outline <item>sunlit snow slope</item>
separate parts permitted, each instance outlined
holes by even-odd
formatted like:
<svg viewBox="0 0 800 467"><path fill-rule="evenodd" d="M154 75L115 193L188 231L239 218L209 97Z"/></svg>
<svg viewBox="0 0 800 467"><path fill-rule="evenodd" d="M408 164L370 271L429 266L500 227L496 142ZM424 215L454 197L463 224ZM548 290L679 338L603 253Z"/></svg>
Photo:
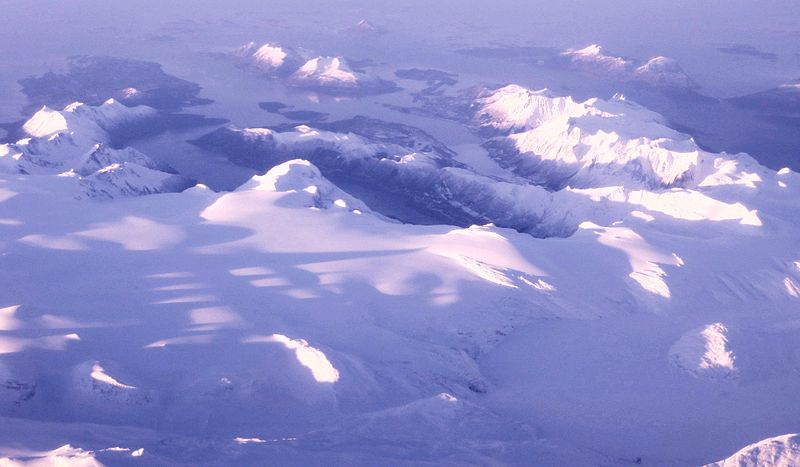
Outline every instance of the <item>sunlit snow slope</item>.
<svg viewBox="0 0 800 467"><path fill-rule="evenodd" d="M318 128L226 128L210 136L213 145L232 144L248 157L239 161L265 170L234 191L217 193L170 173L134 148L110 148L108 133L131 119L147 118L147 108L69 106L64 112L43 109L22 127L29 137L0 149L0 456L47 463L243 464L382 464L386 463L592 465L699 465L727 458L722 465L759 465L766 460L797 463L798 406L800 346L800 174L763 168L747 155L714 154L699 149L690 137L670 129L658 115L623 99L578 101L513 85L484 91L472 103L465 124L486 138L484 146L498 166L491 173L458 160L458 153L407 129L363 121ZM465 223L461 226L404 224L378 208L393 200ZM374 186L375 199L359 199L330 181L345 173L347 183L363 192ZM400 128L403 139L384 140Z"/></svg>

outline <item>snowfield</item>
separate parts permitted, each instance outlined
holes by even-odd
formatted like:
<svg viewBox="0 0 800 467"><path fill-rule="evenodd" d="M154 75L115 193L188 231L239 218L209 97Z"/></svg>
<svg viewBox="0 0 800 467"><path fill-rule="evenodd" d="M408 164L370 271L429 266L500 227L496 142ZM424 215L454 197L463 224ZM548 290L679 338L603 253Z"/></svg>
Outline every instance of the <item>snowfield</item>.
<svg viewBox="0 0 800 467"><path fill-rule="evenodd" d="M0 145L0 465L706 465L721 466L800 465L800 174L790 169L771 170L746 153L713 152L660 114L623 96L582 98L520 84L456 86L455 73L413 67L395 74L409 90L385 80L387 65L337 56L333 46L318 53L268 42L213 55L212 86L237 75L243 89L208 106L230 118L187 128L168 127L166 116L199 117L134 104L137 88L116 90L131 100L42 108L1 132L8 140ZM644 62L611 54L596 45L557 53L559 71L588 71L615 81L688 92L698 86L675 61L659 56ZM340 41L380 41L392 32L365 20L335 29ZM242 181L230 190L213 190L186 172L213 179L217 170ZM199 85L180 80L175 96L157 86L148 91L173 103ZM195 30L190 21L170 28ZM290 107L298 119L283 118Z"/></svg>

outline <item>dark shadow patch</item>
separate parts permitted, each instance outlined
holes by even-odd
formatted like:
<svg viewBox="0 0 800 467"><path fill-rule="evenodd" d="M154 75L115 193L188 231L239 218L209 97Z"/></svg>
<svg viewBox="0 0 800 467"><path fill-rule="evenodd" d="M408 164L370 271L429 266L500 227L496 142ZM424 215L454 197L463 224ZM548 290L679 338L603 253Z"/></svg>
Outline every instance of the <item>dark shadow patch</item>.
<svg viewBox="0 0 800 467"><path fill-rule="evenodd" d="M14 122L4 123L0 123L0 133L0 144L5 143L12 143L17 141L20 139L25 137L22 127L26 120L20 120Z"/></svg>
<svg viewBox="0 0 800 467"><path fill-rule="evenodd" d="M289 105L278 102L261 102L257 105L262 109L270 113L280 115L289 120L297 122L318 122L326 120L329 115L328 113L308 110L288 110L294 108L294 106Z"/></svg>
<svg viewBox="0 0 800 467"><path fill-rule="evenodd" d="M288 108L293 107L288 105L280 102L271 101L269 102L259 102L258 104L259 108L268 112L273 113L280 114L282 110Z"/></svg>
<svg viewBox="0 0 800 467"><path fill-rule="evenodd" d="M800 116L793 116L771 115L764 116L758 116L768 122L778 125L784 126L793 130L796 132L800 132Z"/></svg>
<svg viewBox="0 0 800 467"><path fill-rule="evenodd" d="M32 77L19 80L23 92L28 98L29 103L25 110L30 111L35 110L44 105L60 108L77 101L90 105L99 105L111 97L128 106L145 105L161 110L176 111L184 107L211 103L211 100L197 97L202 88L197 84L165 73L159 63L114 57L94 56L77 56L69 59L66 74L60 74L49 72L37 77Z"/></svg>
<svg viewBox="0 0 800 467"><path fill-rule="evenodd" d="M162 113L155 117L138 122L127 123L121 127L115 128L110 132L110 145L115 148L121 148L129 145L134 141L155 136L168 131L178 131L204 127L219 126L228 123L229 120L221 118L212 118L200 115L179 113Z"/></svg>
<svg viewBox="0 0 800 467"><path fill-rule="evenodd" d="M326 120L329 114L322 112L313 111L305 110L292 110L288 111L285 111L280 114L289 120L298 121L317 122L321 121Z"/></svg>
<svg viewBox="0 0 800 467"><path fill-rule="evenodd" d="M770 115L793 116L800 116L800 83L793 86L785 86L743 96L728 99L729 102L738 107L755 111L762 114Z"/></svg>
<svg viewBox="0 0 800 467"><path fill-rule="evenodd" d="M395 76L400 79L424 82L428 86L422 90L417 94L424 95L442 95L446 87L452 86L458 83L458 75L439 70L431 69L425 69L413 68L411 69L400 69L395 72Z"/></svg>
<svg viewBox="0 0 800 467"><path fill-rule="evenodd" d="M744 44L728 44L728 45L717 47L717 51L727 54L753 57L764 60L768 60L772 61L777 60L777 54L762 51L750 45Z"/></svg>
<svg viewBox="0 0 800 467"><path fill-rule="evenodd" d="M456 74L434 69L428 69L412 68L410 69L400 69L395 72L395 76L401 79L420 81L428 83L441 82L446 82L451 85L456 84L458 75Z"/></svg>
<svg viewBox="0 0 800 467"><path fill-rule="evenodd" d="M366 73L366 68L370 67L374 67L379 65L379 63L369 58L363 59L348 59L348 63L352 70L361 73Z"/></svg>

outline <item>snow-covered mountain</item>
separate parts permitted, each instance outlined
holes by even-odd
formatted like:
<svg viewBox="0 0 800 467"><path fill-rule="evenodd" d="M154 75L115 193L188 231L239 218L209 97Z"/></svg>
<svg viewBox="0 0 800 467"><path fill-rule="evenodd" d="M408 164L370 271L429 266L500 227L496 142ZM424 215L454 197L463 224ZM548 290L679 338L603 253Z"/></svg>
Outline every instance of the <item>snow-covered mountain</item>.
<svg viewBox="0 0 800 467"><path fill-rule="evenodd" d="M161 2L114 0L48 1L0 1L0 319L0 466L598 466L603 467L800 466L800 89L798 0L748 1L306 1Z"/></svg>
<svg viewBox="0 0 800 467"><path fill-rule="evenodd" d="M274 167L264 175L252 177L248 182L239 187L236 191L261 190L297 193L296 202L296 207L315 207L321 209L327 209L333 206L350 209L355 212L370 212L369 208L362 202L343 191L323 177L319 169L307 161L298 159L288 161Z"/></svg>
<svg viewBox="0 0 800 467"><path fill-rule="evenodd" d="M125 106L113 99L109 99L101 105L94 107L77 102L69 105L60 111L49 108L45 106L24 123L22 128L27 135L34 138L49 138L62 133L68 133L82 139L98 139L107 138L109 132L118 127L154 116L155 110L146 106L130 107Z"/></svg>
<svg viewBox="0 0 800 467"><path fill-rule="evenodd" d="M27 137L14 143L0 145L0 170L7 173L27 174L39 178L45 186L54 176L74 180L73 197L108 198L156 193L181 191L192 185L191 181L175 173L168 167L157 163L144 154L130 147L116 149L109 145L114 133L132 125L139 125L157 116L157 111L145 106L127 107L112 99L97 107L77 103L71 104L61 111L43 107L21 126Z"/></svg>
<svg viewBox="0 0 800 467"><path fill-rule="evenodd" d="M596 74L619 81L640 83L660 87L682 89L692 89L696 87L696 83L689 77L674 59L658 56L643 62L610 54L600 45L594 44L580 49L568 49L561 53L560 58L557 63L571 68Z"/></svg>
<svg viewBox="0 0 800 467"><path fill-rule="evenodd" d="M354 96L372 95L393 92L399 89L396 84L353 66L344 56L317 56L309 59L310 52L306 51L302 53L294 49L280 46L273 43L266 43L260 46L253 41L234 50L232 55L244 60L245 64L272 78L279 78L289 86L311 90L326 94Z"/></svg>
<svg viewBox="0 0 800 467"><path fill-rule="evenodd" d="M457 160L453 151L423 133L400 125L360 118L320 125L326 130L301 125L289 130L222 128L195 141L199 146L226 154L233 162L260 170L300 156L311 161L332 179L358 194L378 211L407 222L450 223L463 226L490 223L543 237L571 235L584 220L603 225L624 212L643 207L677 218L729 220L746 225L760 225L762 221L757 210L715 195L717 190L730 185L755 188L758 183L777 177L746 155L711 154L698 148L691 138L667 127L658 115L621 98L611 101L592 99L582 103L513 85L487 92L473 102L474 122L479 131L500 134L484 143L490 155L506 172L481 173Z"/></svg>
<svg viewBox="0 0 800 467"><path fill-rule="evenodd" d="M592 99L577 103L570 97L555 97L546 90L533 91L516 85L510 85L496 90L487 90L474 103L476 122L483 128L489 128L508 134L494 138L487 143L492 155L500 164L537 183L556 188L567 186L586 188L616 185L647 188L692 187L726 184L752 185L763 169L748 155L724 155L712 154L700 149L691 137L669 128L661 116L619 96L610 101Z"/></svg>
<svg viewBox="0 0 800 467"><path fill-rule="evenodd" d="M3 179L0 216L9 228L3 238L16 252L4 260L3 275L27 274L31 284L78 261L90 269L114 268L115 273L94 278L99 294L70 293L85 276L66 277L44 297L32 284L18 286L0 324L7 334L27 330L45 337L0 336L6 362L0 401L8 401L3 413L42 420L5 425L34 436L80 441L88 435L54 434L42 406L59 413L76 404L93 410L73 415L75 419L105 427L110 422L146 427L146 431L107 432L127 454L144 446L144 456L157 463L171 463L188 450L203 449L198 437L210 430L223 449L204 454L204 461L276 459L313 461L317 452L329 459L446 461L456 463L497 460L513 463L534 457L544 463L615 463L596 443L608 443L603 437L543 435L523 421L531 411L550 410L550 400L560 394L597 400L610 410L633 408L616 434L649 433L678 412L695 411L687 430L696 430L726 412L732 426L744 419L788 421L796 416L791 390L769 404L742 410L741 397L751 401L749 380L768 370L773 385L792 388L795 356L776 362L769 351L797 338L791 304L797 304L800 253L791 246L798 227L783 215L797 212L797 173L768 173L753 186L731 185L715 194L727 202L737 198L764 216L762 225L743 225L718 218L717 208L696 216L698 194L683 187L640 192L637 199L599 203L603 217L579 210L580 227L568 238L543 240L494 226L424 226L391 222L336 186L308 161L290 160L256 176L232 193L213 193L200 187L188 191L97 204L88 209L79 201L29 190L30 179ZM393 160L390 152L376 157L375 144L383 151L404 148L361 135L298 127L292 130L228 130L267 143L265 150L326 158ZM448 153L430 152L424 165L482 180L483 199L521 193L527 185L479 175L464 164L446 166ZM61 378L37 387L46 376L21 364L24 349L71 355ZM567 371L576 351L599 339L619 366L602 360L603 374ZM93 442L83 451L42 452L49 459L78 455L112 459ZM645 453L615 448L615 456L667 460L656 447L644 448ZM585 206L606 195L600 190L571 191L574 206ZM683 459L704 460L700 441L685 445ZM613 343L591 332L616 334L621 326L629 340ZM604 395L626 383L632 392L621 401ZM44 255L52 263L47 271L29 267ZM730 398L709 398L699 389L732 393ZM589 409L589 415L608 422L606 408ZM372 132L386 136L389 127L372 121ZM677 393L667 409L652 402ZM508 209L522 209L527 201L517 197ZM105 308L109 296L119 300L118 307ZM66 216L52 218L45 205Z"/></svg>
<svg viewBox="0 0 800 467"><path fill-rule="evenodd" d="M360 71L355 71L345 58L337 56L321 56L310 59L293 73L289 78L289 83L295 86L320 90L330 92L338 92L367 94L387 92L396 89L395 85L390 82Z"/></svg>
<svg viewBox="0 0 800 467"><path fill-rule="evenodd" d="M240 47L234 51L234 55L245 59L246 63L254 67L260 71L269 75L286 75L290 74L304 63L304 60L299 52L291 48L283 47L277 44L271 43L265 43L259 46L255 42L251 42Z"/></svg>
<svg viewBox="0 0 800 467"><path fill-rule="evenodd" d="M358 117L354 119L324 125L339 132L299 125L289 130L278 131L265 128L238 129L234 128L219 129L195 141L201 148L225 153L233 162L260 170L299 157L307 159L318 166L325 175L352 192L358 193L369 204L388 216L415 223L449 223L466 226L491 222L541 236L565 235L577 228L574 218L553 201L553 195L543 188L511 178L505 180L476 173L455 159L452 151L419 130L396 124Z"/></svg>
<svg viewBox="0 0 800 467"><path fill-rule="evenodd" d="M765 439L744 447L730 457L708 465L708 467L752 467L769 465L772 466L784 466L788 467L797 464L800 459L800 435L796 434L788 434Z"/></svg>
<svg viewBox="0 0 800 467"><path fill-rule="evenodd" d="M354 72L342 57L317 57L309 60L293 73L290 79L295 83L299 85L311 86L353 88L361 85L370 78L360 73Z"/></svg>

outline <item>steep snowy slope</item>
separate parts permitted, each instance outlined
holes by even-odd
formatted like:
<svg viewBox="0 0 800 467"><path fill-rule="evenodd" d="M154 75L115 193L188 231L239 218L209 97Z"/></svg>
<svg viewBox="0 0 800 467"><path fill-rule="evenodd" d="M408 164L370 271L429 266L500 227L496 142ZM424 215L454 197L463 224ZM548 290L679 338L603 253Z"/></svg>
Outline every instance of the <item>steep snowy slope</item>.
<svg viewBox="0 0 800 467"><path fill-rule="evenodd" d="M233 51L235 56L245 59L247 64L252 66L264 73L277 76L290 74L305 62L299 52L273 43L266 43L260 46L253 42L251 42Z"/></svg>
<svg viewBox="0 0 800 467"><path fill-rule="evenodd" d="M347 58L340 56L315 56L309 51L300 51L268 42L259 47L254 41L233 50L232 55L244 60L244 64L267 76L277 79L289 86L336 96L364 96L395 92L399 89L395 83L381 78L365 70L353 66Z"/></svg>
<svg viewBox="0 0 800 467"><path fill-rule="evenodd" d="M668 127L661 116L619 96L611 101L592 99L577 103L569 97L554 97L546 90L533 91L516 85L510 85L496 90L487 90L475 101L474 108L477 122L481 127L511 133L491 140L487 145L498 162L533 181L555 188L566 186L585 188L614 185L649 188L692 187L725 184L751 184L765 170L747 155L711 154L700 149L692 138Z"/></svg>
<svg viewBox="0 0 800 467"><path fill-rule="evenodd" d="M333 93L347 93L370 94L390 92L397 88L392 82L383 80L375 76L359 71L355 71L345 58L337 56L320 56L309 60L299 68L290 76L288 81L291 85Z"/></svg>
<svg viewBox="0 0 800 467"><path fill-rule="evenodd" d="M70 104L62 112L44 107L23 124L22 129L29 136L15 143L0 145L0 168L3 172L29 174L40 178L43 182L55 175L76 181L73 196L82 197L109 198L164 192L180 191L192 185L191 181L173 173L171 169L158 164L147 156L132 148L115 149L108 145L114 133L132 125L139 125L157 116L156 110L145 106L127 107L111 99L100 106L94 107L78 103Z"/></svg>
<svg viewBox="0 0 800 467"><path fill-rule="evenodd" d="M295 84L310 86L314 85L323 87L328 86L332 87L353 88L363 84L368 78L353 71L342 57L317 57L308 61L296 71L292 75L291 79Z"/></svg>
<svg viewBox="0 0 800 467"><path fill-rule="evenodd" d="M797 434L790 434L766 439L752 444L745 447L730 457L715 463L709 464L709 467L752 467L768 465L779 467L789 467L800 463L800 441Z"/></svg>

